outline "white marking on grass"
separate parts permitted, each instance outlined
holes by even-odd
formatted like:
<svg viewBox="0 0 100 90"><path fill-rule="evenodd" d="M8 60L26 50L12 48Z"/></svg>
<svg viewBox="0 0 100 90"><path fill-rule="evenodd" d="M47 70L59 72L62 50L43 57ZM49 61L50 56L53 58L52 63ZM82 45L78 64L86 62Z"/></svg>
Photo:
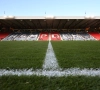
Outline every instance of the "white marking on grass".
<svg viewBox="0 0 100 90"><path fill-rule="evenodd" d="M64 77L71 76L82 76L80 75L87 76L100 76L100 69L96 70L92 69L85 69L87 68L83 69L75 68L69 68L71 69L61 70L46 70L38 69L34 71L33 70L33 69L26 70L28 69L19 70L15 69L17 70L12 70L0 69L0 76L6 75L4 76L13 75L18 75L19 76L24 75L28 76L33 75L41 76L54 77L59 77L66 76Z"/></svg>
<svg viewBox="0 0 100 90"><path fill-rule="evenodd" d="M26 70L28 69L18 69L12 70L14 69L9 70L5 69L0 69L0 76L6 75L4 76L13 75L17 75L19 76L24 75L28 76L33 75L41 76L54 77L59 77L66 76L64 77L71 76L82 76L80 75L87 76L100 76L100 68L96 69L98 70L94 69L90 68L92 69L83 68L85 69L73 68L66 69L64 70L60 69L55 56L52 46L50 40L48 46L48 47L45 59L43 66L43 69L38 69L34 70L32 69Z"/></svg>
<svg viewBox="0 0 100 90"><path fill-rule="evenodd" d="M50 40L48 46L48 47L45 58L43 66L44 71L45 70L54 70L59 69L59 64L58 66L57 60L54 53Z"/></svg>
<svg viewBox="0 0 100 90"><path fill-rule="evenodd" d="M49 32L49 41L51 41L51 34Z"/></svg>

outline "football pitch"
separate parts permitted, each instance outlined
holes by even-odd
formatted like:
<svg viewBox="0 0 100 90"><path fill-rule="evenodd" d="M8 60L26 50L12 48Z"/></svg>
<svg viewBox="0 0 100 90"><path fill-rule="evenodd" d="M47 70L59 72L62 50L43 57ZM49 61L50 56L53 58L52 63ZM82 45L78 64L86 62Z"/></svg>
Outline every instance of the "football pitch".
<svg viewBox="0 0 100 90"><path fill-rule="evenodd" d="M100 42L98 41L66 41L68 42L64 41L62 42L52 42L53 48L55 52L56 56L58 60L58 62L60 66L60 67L65 68L75 68L73 67L82 68L100 68Z"/></svg>
<svg viewBox="0 0 100 90"><path fill-rule="evenodd" d="M51 77L40 75L23 75L19 76L15 75L0 75L0 88L3 90L99 90L100 88L100 79L99 75L97 76L86 76L82 75L72 76L70 75L67 77L64 76L58 77L55 76ZM42 70L47 51L49 41L33 41L35 42L29 41L8 41L2 42L1 40L0 45L0 68L1 70L4 69L8 71L11 70L16 70L27 69L27 70L31 68L33 70ZM100 42L98 41L51 41L51 42L57 62L59 66L62 70L71 69L69 68L90 69L99 70L100 68Z"/></svg>
<svg viewBox="0 0 100 90"><path fill-rule="evenodd" d="M6 41L8 42L4 41L6 42L0 42L0 68L5 69L8 67L11 69L21 69L28 68L26 69L32 68L37 69L42 68L43 61L45 56L48 43L49 42L36 42L38 41L34 42L32 42L28 41L30 42L25 41L21 42L23 41L15 42L17 41L10 41L12 42Z"/></svg>

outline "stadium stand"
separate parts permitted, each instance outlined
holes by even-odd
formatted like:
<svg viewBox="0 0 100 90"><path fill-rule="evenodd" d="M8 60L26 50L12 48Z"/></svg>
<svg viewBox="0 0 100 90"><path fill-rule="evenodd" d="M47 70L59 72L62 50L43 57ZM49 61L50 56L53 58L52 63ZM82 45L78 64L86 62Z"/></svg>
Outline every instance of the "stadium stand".
<svg viewBox="0 0 100 90"><path fill-rule="evenodd" d="M100 33L96 32L89 32L89 34L98 40L100 40Z"/></svg>
<svg viewBox="0 0 100 90"><path fill-rule="evenodd" d="M69 31L71 32L67 31L66 32L62 32L58 33L60 32L55 32L55 31L50 33L46 31L47 32L41 32L40 34L36 32L33 32L29 30L20 30L22 31L18 30L15 30L15 31L11 33L7 33L1 32L0 35L0 40L3 41L31 41L38 40L45 41L50 40L54 41L67 40L65 41L70 40L83 40L81 41L89 40L100 40L100 34L98 33L91 32L89 33L85 31Z"/></svg>
<svg viewBox="0 0 100 90"><path fill-rule="evenodd" d="M88 34L89 33L83 32L79 32L75 33L77 32L71 33L72 32L68 33L65 33L61 34L63 40L95 40L95 38Z"/></svg>
<svg viewBox="0 0 100 90"><path fill-rule="evenodd" d="M50 36L51 40L56 41L54 40L59 41L61 40L61 37L59 33L58 32L54 32L50 34Z"/></svg>
<svg viewBox="0 0 100 90"><path fill-rule="evenodd" d="M53 16L48 17L44 16L14 16L13 18L8 16L7 17L1 16L0 17L0 41L14 41L12 40L19 41L25 41L42 40L53 40L57 41L62 40L94 40L100 40L100 34L95 32L100 32L100 28L99 25L100 21L100 16L91 17L79 16L57 16L51 17ZM4 33L6 32L11 32L9 33ZM90 19L94 19L93 21ZM94 23L95 20L95 25Z"/></svg>
<svg viewBox="0 0 100 90"><path fill-rule="evenodd" d="M38 34L30 34L27 38L26 40L28 41L32 41L37 40L38 36Z"/></svg>
<svg viewBox="0 0 100 90"><path fill-rule="evenodd" d="M49 40L49 33L45 32L41 33L40 34L38 40L43 40L44 41Z"/></svg>
<svg viewBox="0 0 100 90"><path fill-rule="evenodd" d="M9 35L3 39L1 40L4 41L32 41L37 40L38 34L39 33L31 33L23 32L25 33L21 32L15 32Z"/></svg>
<svg viewBox="0 0 100 90"><path fill-rule="evenodd" d="M10 33L0 32L0 40L1 40L8 36Z"/></svg>

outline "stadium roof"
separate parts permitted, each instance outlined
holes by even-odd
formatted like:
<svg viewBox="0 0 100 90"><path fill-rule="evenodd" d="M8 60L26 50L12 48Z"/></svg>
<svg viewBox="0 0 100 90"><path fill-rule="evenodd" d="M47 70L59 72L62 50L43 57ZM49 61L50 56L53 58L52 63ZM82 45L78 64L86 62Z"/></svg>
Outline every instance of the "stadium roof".
<svg viewBox="0 0 100 90"><path fill-rule="evenodd" d="M84 29L89 27L92 28L100 28L100 16L94 16L96 17L92 16L91 17L87 16L0 16L0 28L4 28L3 27L7 28L22 29Z"/></svg>

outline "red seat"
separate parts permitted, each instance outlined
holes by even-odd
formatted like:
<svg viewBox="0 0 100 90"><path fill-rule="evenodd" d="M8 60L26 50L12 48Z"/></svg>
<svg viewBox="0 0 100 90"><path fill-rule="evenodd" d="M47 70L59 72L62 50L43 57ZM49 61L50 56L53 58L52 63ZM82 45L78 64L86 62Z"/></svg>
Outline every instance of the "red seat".
<svg viewBox="0 0 100 90"><path fill-rule="evenodd" d="M45 33L40 33L39 38L39 40L45 41L49 40L49 33L43 32Z"/></svg>
<svg viewBox="0 0 100 90"><path fill-rule="evenodd" d="M4 38L10 34L11 33L0 33L0 40L4 39Z"/></svg>
<svg viewBox="0 0 100 90"><path fill-rule="evenodd" d="M61 39L60 34L57 32L53 32L55 33L51 33L50 38L51 36L51 40L56 41L60 41Z"/></svg>
<svg viewBox="0 0 100 90"><path fill-rule="evenodd" d="M89 32L89 34L98 40L100 40L100 34L96 32Z"/></svg>

